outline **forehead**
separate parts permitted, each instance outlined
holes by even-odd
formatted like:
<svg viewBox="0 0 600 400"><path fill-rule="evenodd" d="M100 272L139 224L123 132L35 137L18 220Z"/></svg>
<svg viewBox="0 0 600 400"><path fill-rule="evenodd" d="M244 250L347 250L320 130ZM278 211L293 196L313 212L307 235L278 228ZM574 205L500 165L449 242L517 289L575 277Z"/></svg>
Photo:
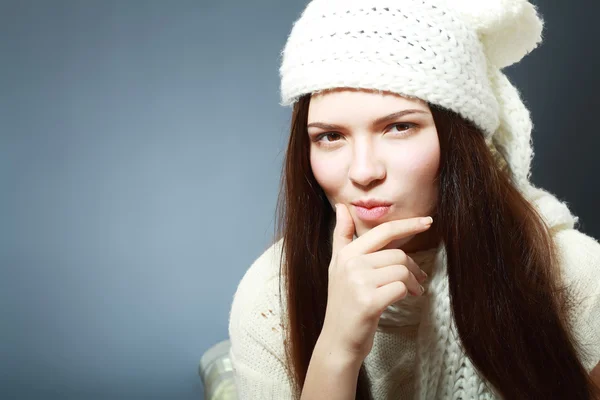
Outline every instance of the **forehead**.
<svg viewBox="0 0 600 400"><path fill-rule="evenodd" d="M343 119L346 123L351 123L352 120L361 121L367 119L371 120L391 113L401 111L405 109L413 109L429 111L429 108L426 102L417 98L407 97L394 93L363 89L354 89L340 88L320 92L311 96L308 115L308 122L327 121L332 122L335 120Z"/></svg>

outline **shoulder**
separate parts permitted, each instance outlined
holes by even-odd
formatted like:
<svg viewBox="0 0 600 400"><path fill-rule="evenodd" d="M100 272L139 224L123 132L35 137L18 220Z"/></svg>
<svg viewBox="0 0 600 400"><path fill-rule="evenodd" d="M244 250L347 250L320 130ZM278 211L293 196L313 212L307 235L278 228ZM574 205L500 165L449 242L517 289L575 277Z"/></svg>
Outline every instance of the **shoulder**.
<svg viewBox="0 0 600 400"><path fill-rule="evenodd" d="M557 248L561 270L566 283L574 285L578 291L590 294L595 293L600 293L600 244L598 240L576 229L564 229L555 233L553 237Z"/></svg>
<svg viewBox="0 0 600 400"><path fill-rule="evenodd" d="M240 398L259 398L267 400L287 398L292 398L292 383L285 359L285 335L282 322L285 312L281 311L280 302L279 277L282 249L282 241L280 240L271 246L253 262L242 278L234 295L229 318L229 337L231 344L229 355L233 369L236 389Z"/></svg>
<svg viewBox="0 0 600 400"><path fill-rule="evenodd" d="M280 298L279 279L282 249L282 240L279 240L266 249L250 266L241 279L234 294L230 312L229 323L230 334L233 333L245 323L249 322L250 313L263 313L266 311L268 315L273 315L273 308L278 308Z"/></svg>
<svg viewBox="0 0 600 400"><path fill-rule="evenodd" d="M282 239L273 244L258 257L250 266L239 283L234 295L230 309L228 330L233 352L239 365L244 364L258 368L257 362L275 363L280 364L284 363L284 350L283 341L285 337L283 326L285 313L280 306L285 299L281 294L279 279L282 249Z"/></svg>
<svg viewBox="0 0 600 400"><path fill-rule="evenodd" d="M554 240L557 247L563 282L572 293L574 302L573 307L569 315L575 337L582 347L583 352L582 359L585 367L590 372L600 360L600 243L594 238L575 229L564 229L554 234Z"/></svg>

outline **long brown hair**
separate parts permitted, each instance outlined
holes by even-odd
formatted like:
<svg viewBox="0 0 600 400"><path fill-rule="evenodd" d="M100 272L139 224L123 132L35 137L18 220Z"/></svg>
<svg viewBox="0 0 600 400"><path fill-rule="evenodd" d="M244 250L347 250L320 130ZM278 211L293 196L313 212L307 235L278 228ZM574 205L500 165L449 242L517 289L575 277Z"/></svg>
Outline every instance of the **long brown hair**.
<svg viewBox="0 0 600 400"><path fill-rule="evenodd" d="M599 392L577 356L584 353L573 337L567 316L574 302L560 282L557 254L550 230L532 205L515 187L511 179L510 170L476 127L453 112L430 104L440 143L439 196L434 220L446 250L451 307L463 349L479 373L501 397L511 399L581 399L600 398ZM310 95L305 95L294 105L288 148L284 159L281 186L277 206L276 239L283 239L280 277L287 301L285 350L297 397L301 392L313 350L323 326L327 301L328 268L331 257L331 237L335 214L311 170L309 155L309 139L306 128ZM368 375L363 363L357 381L356 399L372 399Z"/></svg>

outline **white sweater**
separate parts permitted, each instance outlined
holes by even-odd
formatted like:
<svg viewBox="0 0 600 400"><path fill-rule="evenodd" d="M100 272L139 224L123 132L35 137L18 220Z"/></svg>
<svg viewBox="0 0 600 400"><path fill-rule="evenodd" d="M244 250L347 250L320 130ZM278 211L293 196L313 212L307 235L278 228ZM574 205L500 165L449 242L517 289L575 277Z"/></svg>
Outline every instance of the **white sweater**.
<svg viewBox="0 0 600 400"><path fill-rule="evenodd" d="M229 334L231 342L230 356L234 370L235 381L240 399L290 399L294 397L291 391L290 379L285 368L282 323L286 311L280 309L278 295L279 273L279 256L281 252L281 240L266 250L250 267L240 282L232 302L229 325ZM558 231L554 238L558 246L565 282L574 284L581 302L572 315L576 336L581 339L591 357L582 360L587 370L591 371L600 359L600 244L593 238L573 229ZM380 321L371 352L364 361L371 380L374 399L410 399L414 397L414 368L418 322L410 326L394 326L392 313L386 311ZM412 255L416 262L427 272L430 267L431 251L424 251Z"/></svg>

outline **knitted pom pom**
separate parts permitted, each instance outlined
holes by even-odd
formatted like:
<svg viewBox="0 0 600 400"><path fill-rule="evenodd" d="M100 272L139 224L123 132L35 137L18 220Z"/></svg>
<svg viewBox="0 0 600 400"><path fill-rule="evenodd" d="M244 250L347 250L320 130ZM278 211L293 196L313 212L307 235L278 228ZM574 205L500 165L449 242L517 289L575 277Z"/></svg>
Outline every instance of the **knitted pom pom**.
<svg viewBox="0 0 600 400"><path fill-rule="evenodd" d="M534 49L542 40L543 21L538 14L535 6L526 0L447 0L449 5L465 17L466 22L477 31L484 46L489 62L501 69L517 62Z"/></svg>

